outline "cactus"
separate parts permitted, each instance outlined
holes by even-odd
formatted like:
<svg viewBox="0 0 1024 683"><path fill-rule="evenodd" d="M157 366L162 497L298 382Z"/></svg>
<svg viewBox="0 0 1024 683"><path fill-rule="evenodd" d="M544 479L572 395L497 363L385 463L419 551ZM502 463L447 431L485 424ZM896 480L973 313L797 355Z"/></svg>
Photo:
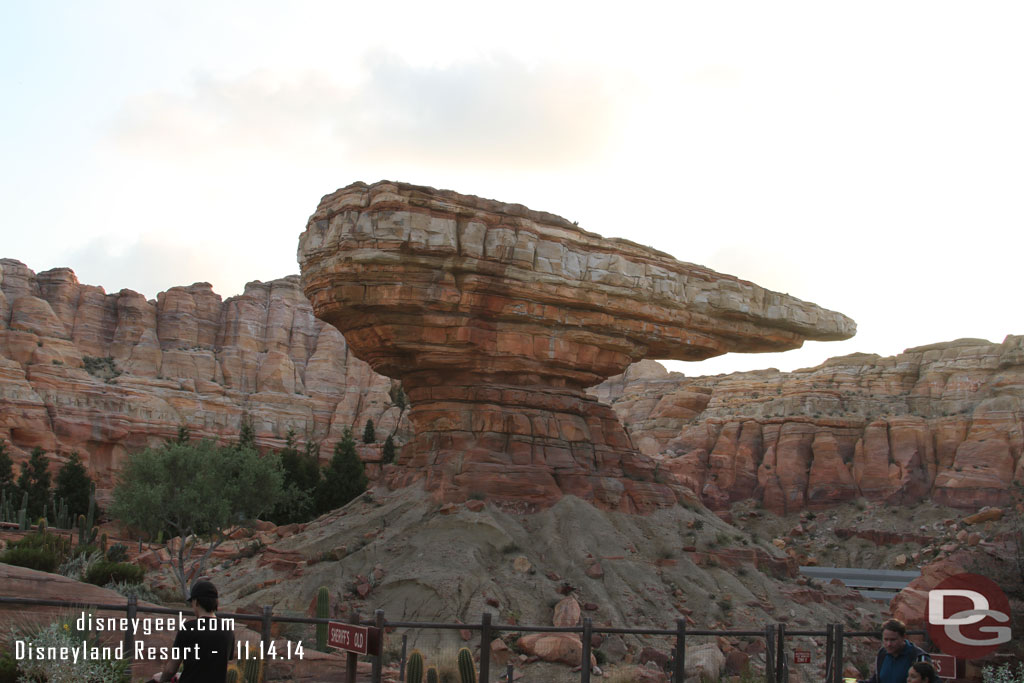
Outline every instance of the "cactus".
<svg viewBox="0 0 1024 683"><path fill-rule="evenodd" d="M78 542L80 546L85 545L86 527L86 519L83 514L79 514L77 521L79 534L78 537Z"/></svg>
<svg viewBox="0 0 1024 683"><path fill-rule="evenodd" d="M7 499L6 490L0 490L0 521L7 522L13 521L12 518L8 500Z"/></svg>
<svg viewBox="0 0 1024 683"><path fill-rule="evenodd" d="M316 609L316 617L320 619L325 619L329 616L328 612L329 608L329 591L327 587L321 586L318 590L317 594ZM327 623L318 623L316 626L316 645L318 651L327 652Z"/></svg>
<svg viewBox="0 0 1024 683"><path fill-rule="evenodd" d="M246 660L242 677L243 683L259 683L260 675L260 661L256 658L253 658Z"/></svg>
<svg viewBox="0 0 1024 683"><path fill-rule="evenodd" d="M438 671L433 665L427 669L426 674L426 683L440 683Z"/></svg>
<svg viewBox="0 0 1024 683"><path fill-rule="evenodd" d="M28 529L27 511L28 501L28 494L26 490L23 494L21 507L18 513L18 520L19 530L24 531Z"/></svg>
<svg viewBox="0 0 1024 683"><path fill-rule="evenodd" d="M227 671L226 683L237 683L238 677L238 673L237 669L232 668Z"/></svg>
<svg viewBox="0 0 1024 683"><path fill-rule="evenodd" d="M101 536L101 540L100 547L104 554L106 554L108 549L108 537L105 531Z"/></svg>
<svg viewBox="0 0 1024 683"><path fill-rule="evenodd" d="M96 510L95 501L95 485L93 485L93 490L90 495L88 511L86 521L87 528L92 528L95 524L95 514Z"/></svg>
<svg viewBox="0 0 1024 683"><path fill-rule="evenodd" d="M409 657L406 675L406 683L422 683L423 679L423 655L417 650L413 650Z"/></svg>
<svg viewBox="0 0 1024 683"><path fill-rule="evenodd" d="M41 517L37 522L37 531L41 534L45 534L47 531L47 521L45 517Z"/></svg>
<svg viewBox="0 0 1024 683"><path fill-rule="evenodd" d="M461 683L476 683L477 681L473 657L471 652L468 648L462 647L457 654L457 662Z"/></svg>

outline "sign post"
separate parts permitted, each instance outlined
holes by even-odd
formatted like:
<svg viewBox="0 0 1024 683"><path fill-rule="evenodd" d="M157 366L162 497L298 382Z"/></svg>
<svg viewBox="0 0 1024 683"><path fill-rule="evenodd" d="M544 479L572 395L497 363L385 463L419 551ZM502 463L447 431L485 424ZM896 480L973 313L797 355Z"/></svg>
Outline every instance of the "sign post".
<svg viewBox="0 0 1024 683"><path fill-rule="evenodd" d="M955 679L957 675L956 659L954 656L945 654L930 654L932 664L937 674L945 678Z"/></svg>
<svg viewBox="0 0 1024 683"><path fill-rule="evenodd" d="M358 614L354 614L349 624L334 621L328 622L328 632L327 645L348 652L346 660L346 677L347 683L355 683L357 660L358 655L371 655L379 658L381 654L381 628L362 626L358 624L359 618Z"/></svg>

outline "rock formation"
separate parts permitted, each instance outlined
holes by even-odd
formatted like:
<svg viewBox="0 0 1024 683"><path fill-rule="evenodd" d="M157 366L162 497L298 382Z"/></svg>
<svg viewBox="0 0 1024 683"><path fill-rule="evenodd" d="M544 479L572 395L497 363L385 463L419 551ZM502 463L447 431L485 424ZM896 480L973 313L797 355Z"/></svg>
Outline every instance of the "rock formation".
<svg viewBox="0 0 1024 683"><path fill-rule="evenodd" d="M36 445L57 456L51 466L77 449L105 495L127 452L162 442L184 424L196 438L237 439L241 420L251 420L260 447L280 447L290 427L300 440L322 442L323 458L328 458L344 427L352 425L358 437L367 419L373 419L381 437L398 429L400 441L408 428L391 398L392 383L352 356L340 332L316 319L294 276L246 285L245 294L222 301L207 282L172 288L151 301L129 290L107 295L102 288L80 284L71 269L61 268L35 274L19 261L0 259L0 438L11 444L17 459ZM365 457L379 460L379 446L363 448Z"/></svg>
<svg viewBox="0 0 1024 683"><path fill-rule="evenodd" d="M773 370L689 378L647 361L591 390L596 399L609 402L629 429L633 444L699 494L708 506L721 509L738 500L755 498L777 512L823 507L861 497L877 502L912 502L929 497L941 504L970 508L1008 503L1013 482L1024 483L1024 336L1008 336L1001 345L973 338L909 349L892 358L863 353L830 359L818 367L783 373Z"/></svg>
<svg viewBox="0 0 1024 683"><path fill-rule="evenodd" d="M511 502L546 505L569 492L599 505L626 510L647 510L676 501L671 486L655 479L652 460L635 452L615 414L583 391L644 358L695 360L730 352L777 351L799 347L805 339L832 340L853 336L855 324L844 316L624 240L605 240L553 215L490 200L404 184L383 182L368 186L359 182L325 197L309 221L298 246L303 286L317 316L342 330L354 354L382 374L402 381L412 403L413 441L405 447L390 481L397 486L422 478L442 499L461 500L475 493Z"/></svg>

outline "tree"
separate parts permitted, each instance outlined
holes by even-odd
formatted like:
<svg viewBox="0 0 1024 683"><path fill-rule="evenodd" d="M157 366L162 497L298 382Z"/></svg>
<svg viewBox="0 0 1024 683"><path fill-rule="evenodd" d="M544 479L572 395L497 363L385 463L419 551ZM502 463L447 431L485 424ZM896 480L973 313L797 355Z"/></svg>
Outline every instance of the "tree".
<svg viewBox="0 0 1024 683"><path fill-rule="evenodd" d="M390 434L384 444L382 451L382 464L388 464L393 463L396 455L396 449L393 438Z"/></svg>
<svg viewBox="0 0 1024 683"><path fill-rule="evenodd" d="M343 506L364 492L368 483L363 464L356 451L355 444L351 429L346 427L343 433L343 437L336 446L330 463L324 472L324 477L318 489L317 502L317 509L320 514Z"/></svg>
<svg viewBox="0 0 1024 683"><path fill-rule="evenodd" d="M12 500L17 487L13 472L13 461L7 451L6 442L0 440L0 492L6 492L8 500Z"/></svg>
<svg viewBox="0 0 1024 683"><path fill-rule="evenodd" d="M169 443L131 455L125 464L114 492L112 513L123 522L147 532L152 537L165 530L179 537L168 541L169 561L185 598L191 578L202 575L214 550L226 540L226 532L235 525L245 526L273 508L282 494L282 477L279 458L260 457L254 449L236 446L220 447L207 440L187 444ZM202 552L197 546L203 539L209 544Z"/></svg>
<svg viewBox="0 0 1024 683"><path fill-rule="evenodd" d="M322 475L316 454L318 447L311 441L306 442L305 453L300 453L296 447L295 431L289 428L284 449L278 451L283 471L284 493L281 499L270 516L271 520L278 524L285 524L308 521L316 515L316 506L315 495Z"/></svg>
<svg viewBox="0 0 1024 683"><path fill-rule="evenodd" d="M364 444L373 444L376 440L375 429L374 424L372 419L368 419L365 426L363 434L363 440Z"/></svg>
<svg viewBox="0 0 1024 683"><path fill-rule="evenodd" d="M255 435L251 420L248 416L244 416L241 421L240 427L239 440L237 444L237 448L241 449L248 448L256 451Z"/></svg>
<svg viewBox="0 0 1024 683"><path fill-rule="evenodd" d="M94 484L87 472L77 452L73 452L69 459L58 472L54 494L56 501L63 499L66 503L68 511L75 520L79 514L88 513L90 497L94 490Z"/></svg>
<svg viewBox="0 0 1024 683"><path fill-rule="evenodd" d="M17 484L20 491L28 493L28 503L27 514L28 518L34 520L44 515L50 498L51 477L48 468L48 460L43 449L37 446L32 450L29 460L22 469Z"/></svg>

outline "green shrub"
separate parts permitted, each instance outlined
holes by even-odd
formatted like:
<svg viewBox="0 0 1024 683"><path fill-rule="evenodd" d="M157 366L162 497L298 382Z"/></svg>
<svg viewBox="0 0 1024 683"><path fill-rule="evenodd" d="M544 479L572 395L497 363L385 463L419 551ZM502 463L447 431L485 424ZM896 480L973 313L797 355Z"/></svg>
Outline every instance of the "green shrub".
<svg viewBox="0 0 1024 683"><path fill-rule="evenodd" d="M123 562L127 560L128 555L127 550L127 546L121 543L117 543L110 547L106 554L106 559L112 562Z"/></svg>
<svg viewBox="0 0 1024 683"><path fill-rule="evenodd" d="M144 577L145 572L143 568L130 563L117 563L104 560L91 566L85 575L84 580L89 583L100 586L113 582L118 583L141 583Z"/></svg>
<svg viewBox="0 0 1024 683"><path fill-rule="evenodd" d="M0 658L0 683L16 683L19 679L19 673L17 664L10 652L5 652Z"/></svg>
<svg viewBox="0 0 1024 683"><path fill-rule="evenodd" d="M54 573L60 564L60 560L57 554L48 548L36 547L11 547L0 556L0 562L46 572Z"/></svg>

